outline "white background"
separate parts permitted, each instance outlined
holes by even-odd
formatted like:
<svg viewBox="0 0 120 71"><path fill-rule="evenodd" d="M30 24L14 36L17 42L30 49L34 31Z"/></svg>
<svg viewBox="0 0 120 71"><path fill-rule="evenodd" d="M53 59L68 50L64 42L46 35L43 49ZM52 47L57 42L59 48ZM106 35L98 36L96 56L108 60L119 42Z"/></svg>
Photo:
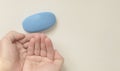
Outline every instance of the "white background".
<svg viewBox="0 0 120 71"><path fill-rule="evenodd" d="M63 56L64 56L65 60L63 71L120 71L120 0L0 0L0 35L1 39L8 31L14 30L23 33L27 33L23 30L22 25L22 21L28 16L37 13L45 11L49 11L54 13L56 15L57 19L57 25L56 25L47 31L44 32L52 39L56 50L57 48Z"/></svg>

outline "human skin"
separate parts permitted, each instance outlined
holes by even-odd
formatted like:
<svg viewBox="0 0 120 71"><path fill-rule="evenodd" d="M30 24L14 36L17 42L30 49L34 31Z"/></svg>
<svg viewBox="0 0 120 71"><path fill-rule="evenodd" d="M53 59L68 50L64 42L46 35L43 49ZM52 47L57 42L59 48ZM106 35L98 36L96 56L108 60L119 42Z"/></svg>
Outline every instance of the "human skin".
<svg viewBox="0 0 120 71"><path fill-rule="evenodd" d="M60 71L63 63L64 58L63 60L63 58L59 53L58 51L54 50L52 43L52 42L49 38L44 35L41 35L41 37L37 36L36 38L32 38L30 41L27 52L27 55L24 63L23 70L24 71Z"/></svg>
<svg viewBox="0 0 120 71"><path fill-rule="evenodd" d="M41 56L39 56L38 53L34 50L32 50L35 52L35 55L29 55L31 54L29 53L33 52L29 50L30 48L28 47L32 47L28 44L35 45L36 45L36 43L38 43L41 41L42 43L44 39L46 42L46 39L44 38L45 39L42 38L46 36L40 36L42 35L37 33L33 34L30 34L26 35L12 31L13 32L9 32L5 37L4 36L2 40L0 40L0 71L26 71L25 69L29 70L30 71L26 66L32 62L34 62L38 63L34 60L36 60L36 56L34 56L37 55L38 55L38 60L40 58L44 60L44 57L46 61L44 61L48 63L44 64L47 66L48 64L49 70L52 71L59 71L63 62L63 58L58 52L53 50L54 56L53 55L51 56L52 55L47 53L51 53L50 52L38 51L39 52L41 52ZM53 62L52 64L54 65L53 67L49 67L50 66L49 63L49 61ZM47 42L48 44L52 44L50 40L48 38ZM39 71L41 66L38 65L36 69ZM53 64L57 63L59 64L55 65ZM44 69L48 68L46 67L42 68ZM39 38L40 40L35 40ZM44 46L42 45L41 45L39 44L41 46ZM50 60L53 59L55 60ZM39 45L37 44L37 46ZM33 48L35 48L34 46ZM42 47L38 47L40 48ZM46 49L45 51L47 51ZM29 58L30 56L30 60ZM34 41L36 42L33 42ZM51 69L53 70L50 70Z"/></svg>
<svg viewBox="0 0 120 71"><path fill-rule="evenodd" d="M23 45L18 41L24 38L25 36L22 34L15 32L11 31L13 32L9 32L6 36L1 39L3 40L0 40L0 67L1 71L21 71L21 69L23 65L25 56L26 56L26 51L23 47Z"/></svg>
<svg viewBox="0 0 120 71"><path fill-rule="evenodd" d="M28 34L26 35L13 31L10 32L3 37L0 41L0 71L22 71L23 69L23 67L25 59L27 53L27 49L25 48L25 44L28 43L31 38L37 36L35 35L39 36L38 35L40 36L40 34L36 33L32 34Z"/></svg>

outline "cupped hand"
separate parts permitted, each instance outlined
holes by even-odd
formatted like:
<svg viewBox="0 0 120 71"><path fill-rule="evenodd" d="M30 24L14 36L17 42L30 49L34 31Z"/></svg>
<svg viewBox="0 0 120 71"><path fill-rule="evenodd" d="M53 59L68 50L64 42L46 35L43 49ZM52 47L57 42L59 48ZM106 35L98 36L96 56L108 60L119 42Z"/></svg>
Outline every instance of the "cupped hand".
<svg viewBox="0 0 120 71"><path fill-rule="evenodd" d="M51 40L45 35L43 34L40 35L42 36L36 36L36 37L31 39L28 46L26 59L25 60L23 68L23 71L60 71L63 63L63 58L59 53L58 51L54 50Z"/></svg>

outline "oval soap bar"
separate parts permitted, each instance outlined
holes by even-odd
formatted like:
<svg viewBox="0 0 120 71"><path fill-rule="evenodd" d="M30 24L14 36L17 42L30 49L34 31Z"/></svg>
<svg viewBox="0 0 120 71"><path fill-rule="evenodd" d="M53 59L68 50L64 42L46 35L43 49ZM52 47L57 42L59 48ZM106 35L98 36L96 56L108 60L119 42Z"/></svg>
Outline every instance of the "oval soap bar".
<svg viewBox="0 0 120 71"><path fill-rule="evenodd" d="M36 14L35 14L28 17L23 21L23 27L26 32L31 32L29 33L35 32L39 32L47 29L51 27L56 23L56 19L54 14L50 12L44 12Z"/></svg>

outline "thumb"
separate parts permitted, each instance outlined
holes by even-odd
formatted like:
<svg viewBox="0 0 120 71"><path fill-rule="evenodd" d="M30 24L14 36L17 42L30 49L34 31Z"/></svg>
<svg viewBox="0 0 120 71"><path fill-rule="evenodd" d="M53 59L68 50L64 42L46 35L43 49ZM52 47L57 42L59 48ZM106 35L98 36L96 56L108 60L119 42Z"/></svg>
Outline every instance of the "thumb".
<svg viewBox="0 0 120 71"><path fill-rule="evenodd" d="M62 55L61 57L61 54L56 50L55 49L55 54L54 61L57 65L58 64L62 65L64 63L64 59Z"/></svg>
<svg viewBox="0 0 120 71"><path fill-rule="evenodd" d="M13 31L10 32L4 37L5 39L8 38L6 39L12 42L16 41L17 40L23 39L25 37L24 34L23 34Z"/></svg>

